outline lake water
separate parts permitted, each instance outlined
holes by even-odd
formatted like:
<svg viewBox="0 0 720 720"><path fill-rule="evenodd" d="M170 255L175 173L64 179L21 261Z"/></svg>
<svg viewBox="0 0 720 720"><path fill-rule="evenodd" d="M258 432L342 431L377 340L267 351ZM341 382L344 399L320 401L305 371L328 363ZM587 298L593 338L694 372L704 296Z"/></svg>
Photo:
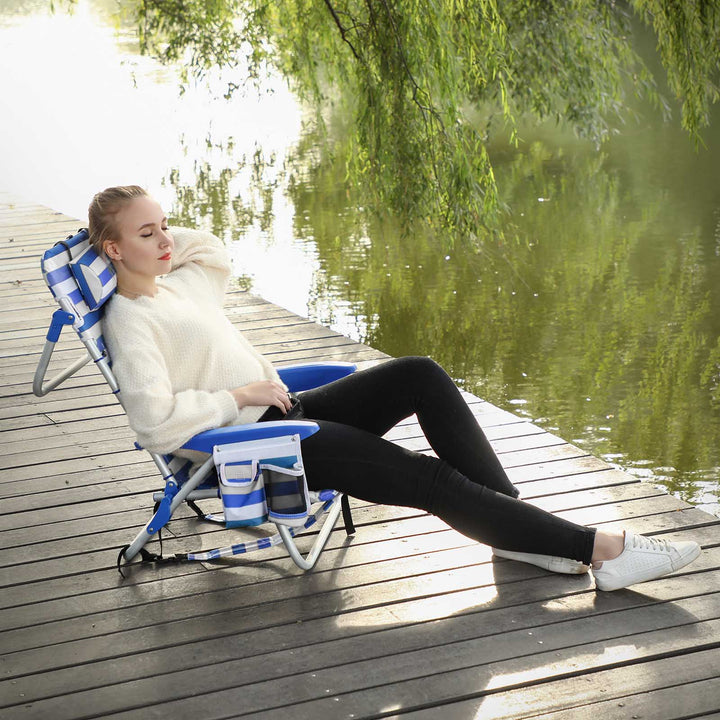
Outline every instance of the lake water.
<svg viewBox="0 0 720 720"><path fill-rule="evenodd" d="M229 243L239 281L262 296L393 355L428 354L443 364L462 387L550 430L614 464L718 515L720 509L720 115L698 152L676 124L666 124L647 110L600 149L553 126L522 128L520 148L511 151L499 144L490 148L502 196L512 209L507 221L520 240L474 253L463 248L443 249L429 233L418 231L405 238L391 223L368 218L344 183L343 164L322 154L307 114L280 78L269 77L261 89L223 100L226 77L217 76L179 96L176 72L138 54L132 27L114 20L115 2L80 0L73 14L50 14L48 1L4 0L0 4L0 186L83 220L89 200L95 191L112 184L142 183L161 201L175 221L210 228Z"/></svg>

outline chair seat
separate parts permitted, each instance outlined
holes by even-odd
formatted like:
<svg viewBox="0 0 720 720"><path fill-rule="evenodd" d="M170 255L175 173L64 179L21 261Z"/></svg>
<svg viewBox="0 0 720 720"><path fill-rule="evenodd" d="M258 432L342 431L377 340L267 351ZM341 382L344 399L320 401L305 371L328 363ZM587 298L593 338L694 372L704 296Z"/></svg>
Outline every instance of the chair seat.
<svg viewBox="0 0 720 720"><path fill-rule="evenodd" d="M181 447L207 453L212 453L215 446L232 443L280 437L298 434L302 440L310 436L319 430L319 426L315 423L310 421L285 421L281 420L234 426L227 426L210 430L197 434Z"/></svg>

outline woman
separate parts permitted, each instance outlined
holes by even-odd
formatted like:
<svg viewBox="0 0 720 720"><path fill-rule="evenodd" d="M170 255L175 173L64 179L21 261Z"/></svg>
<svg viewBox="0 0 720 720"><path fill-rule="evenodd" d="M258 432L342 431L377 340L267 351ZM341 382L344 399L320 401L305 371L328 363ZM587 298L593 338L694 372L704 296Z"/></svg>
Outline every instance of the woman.
<svg viewBox="0 0 720 720"><path fill-rule="evenodd" d="M576 525L522 502L454 383L438 365L426 358L400 358L301 394L302 416L317 422L321 430L303 442L303 457L310 489L330 487L370 502L415 507L433 513L465 535L492 546L495 554L564 573L584 573L591 564L597 588L608 591L656 578L689 564L701 551L695 542L668 543L625 532L616 534ZM104 330L130 424L144 447L159 453L175 452L192 458L192 451L177 450L193 435L213 427L283 418L293 403L273 366L233 327L223 312L223 297L230 269L222 244L210 234L182 229L170 234L162 208L139 186L110 188L96 195L89 209L90 239L97 251L106 253L117 271L118 289L105 311ZM409 451L381 438L389 429L414 412L437 458Z"/></svg>

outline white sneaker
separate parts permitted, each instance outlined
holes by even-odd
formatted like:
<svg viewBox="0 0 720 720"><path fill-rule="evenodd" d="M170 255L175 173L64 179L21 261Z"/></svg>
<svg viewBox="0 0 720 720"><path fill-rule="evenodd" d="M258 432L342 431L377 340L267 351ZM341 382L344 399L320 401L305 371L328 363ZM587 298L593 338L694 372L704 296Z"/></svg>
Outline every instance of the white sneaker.
<svg viewBox="0 0 720 720"><path fill-rule="evenodd" d="M684 567L699 556L701 549L699 545L692 541L671 542L647 537L626 531L623 552L616 558L602 562L601 566L592 570L598 590L611 591L658 578Z"/></svg>
<svg viewBox="0 0 720 720"><path fill-rule="evenodd" d="M588 572L589 566L577 560L562 557L520 552L510 551L493 548L493 554L498 557L534 565L553 572L565 574L583 574Z"/></svg>

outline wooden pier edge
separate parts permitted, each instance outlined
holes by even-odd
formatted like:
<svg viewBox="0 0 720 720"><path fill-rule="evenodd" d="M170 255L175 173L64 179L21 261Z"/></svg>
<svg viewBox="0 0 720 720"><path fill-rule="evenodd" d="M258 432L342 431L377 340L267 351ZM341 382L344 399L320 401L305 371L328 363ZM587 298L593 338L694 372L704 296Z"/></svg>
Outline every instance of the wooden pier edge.
<svg viewBox="0 0 720 720"><path fill-rule="evenodd" d="M40 275L39 258L51 244L78 229L80 221L0 191L0 614L0 713L4 720L19 718L273 718L313 719L403 717L451 720L503 718L645 718L656 720L720 716L720 520L620 471L529 422L466 393L467 401L525 499L575 522L604 527L625 527L671 539L692 538L703 544L702 557L680 573L614 593L596 593L591 576L563 576L492 557L491 552L420 511L353 502L357 533L350 539L336 529L314 572L303 575L281 551L215 563L130 567L125 580L115 570L116 553L148 519L158 478L152 463L132 447L133 437L114 399L92 366L43 399L32 395L32 379L54 304ZM337 358L365 365L385 360L387 355L236 288L226 298L231 321L275 363ZM215 547L232 536L184 514L170 524L164 538L168 551ZM430 451L417 423L412 418L388 433L392 440L410 449ZM80 354L80 344L69 332L59 341L53 370Z"/></svg>

